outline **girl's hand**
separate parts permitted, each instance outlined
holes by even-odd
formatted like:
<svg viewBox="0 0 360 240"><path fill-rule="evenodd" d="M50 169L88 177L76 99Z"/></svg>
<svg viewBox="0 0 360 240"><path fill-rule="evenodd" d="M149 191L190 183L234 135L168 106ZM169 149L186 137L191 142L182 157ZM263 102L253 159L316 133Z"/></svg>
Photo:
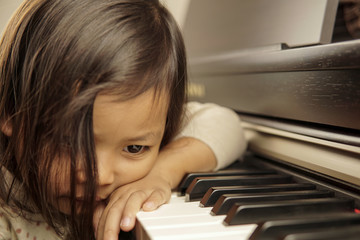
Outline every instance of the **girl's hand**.
<svg viewBox="0 0 360 240"><path fill-rule="evenodd" d="M136 214L141 208L145 211L151 211L156 209L161 205L165 203L170 199L171 193L171 187L168 180L163 177L154 167L149 174L143 178L134 182L125 185L117 189L112 193L106 206L105 203L101 204L95 209L94 220L95 235L97 240L105 240L118 239L118 235L120 231L129 231L134 228L136 219Z"/></svg>

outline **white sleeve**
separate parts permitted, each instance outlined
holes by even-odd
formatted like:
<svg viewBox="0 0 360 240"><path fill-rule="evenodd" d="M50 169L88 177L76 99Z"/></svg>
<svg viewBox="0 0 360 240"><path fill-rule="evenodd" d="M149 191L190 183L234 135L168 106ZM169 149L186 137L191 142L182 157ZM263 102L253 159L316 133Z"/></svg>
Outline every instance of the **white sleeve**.
<svg viewBox="0 0 360 240"><path fill-rule="evenodd" d="M188 102L186 108L186 113L183 125L180 134L175 138L186 137L192 137L202 141L210 147L216 156L217 164L216 170L223 168L234 162L234 161L242 156L247 146L239 116L232 110L215 104L209 103L204 104L196 102Z"/></svg>

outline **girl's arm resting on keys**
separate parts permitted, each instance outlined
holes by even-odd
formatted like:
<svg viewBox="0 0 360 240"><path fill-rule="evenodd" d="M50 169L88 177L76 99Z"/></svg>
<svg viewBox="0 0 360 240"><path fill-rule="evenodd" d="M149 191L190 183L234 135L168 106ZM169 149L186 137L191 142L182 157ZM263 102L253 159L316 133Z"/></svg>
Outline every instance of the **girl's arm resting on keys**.
<svg viewBox="0 0 360 240"><path fill-rule="evenodd" d="M240 157L246 147L246 145L238 116L231 110L212 104L189 103L187 106L187 116L180 134L160 151L157 161L150 172L143 178L134 182L124 185L113 192L107 204L97 208L94 217L94 226L97 226L96 235L98 239L116 239L120 230L125 231L129 231L135 226L136 214L139 210L151 211L170 200L171 190L177 187L184 175L191 172L208 171L215 170L224 167Z"/></svg>

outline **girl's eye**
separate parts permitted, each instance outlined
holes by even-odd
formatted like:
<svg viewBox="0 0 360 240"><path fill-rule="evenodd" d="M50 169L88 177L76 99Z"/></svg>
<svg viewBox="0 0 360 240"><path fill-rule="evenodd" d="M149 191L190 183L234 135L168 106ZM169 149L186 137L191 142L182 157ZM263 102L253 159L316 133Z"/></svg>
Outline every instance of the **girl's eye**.
<svg viewBox="0 0 360 240"><path fill-rule="evenodd" d="M134 154L140 153L144 151L146 147L142 145L131 145L127 146L123 149L124 151L129 153Z"/></svg>

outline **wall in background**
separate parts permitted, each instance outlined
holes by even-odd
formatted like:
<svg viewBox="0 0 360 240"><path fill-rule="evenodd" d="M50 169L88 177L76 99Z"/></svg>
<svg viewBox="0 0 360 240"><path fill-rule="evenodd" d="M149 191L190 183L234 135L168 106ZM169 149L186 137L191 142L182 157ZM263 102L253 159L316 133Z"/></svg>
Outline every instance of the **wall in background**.
<svg viewBox="0 0 360 240"><path fill-rule="evenodd" d="M160 0L163 4L167 6L168 8L173 14L175 18L178 22L180 26L184 25L185 18L188 6L189 6L190 0ZM14 12L17 8L22 2L22 0L0 0L0 34L2 34L9 20Z"/></svg>
<svg viewBox="0 0 360 240"><path fill-rule="evenodd" d="M0 0L0 33L1 35L4 30L6 25L14 12L20 4L21 4L22 0Z"/></svg>
<svg viewBox="0 0 360 240"><path fill-rule="evenodd" d="M160 0L172 13L174 17L177 21L181 28L182 27L183 27L185 22L185 18L187 13L190 2L190 0Z"/></svg>

